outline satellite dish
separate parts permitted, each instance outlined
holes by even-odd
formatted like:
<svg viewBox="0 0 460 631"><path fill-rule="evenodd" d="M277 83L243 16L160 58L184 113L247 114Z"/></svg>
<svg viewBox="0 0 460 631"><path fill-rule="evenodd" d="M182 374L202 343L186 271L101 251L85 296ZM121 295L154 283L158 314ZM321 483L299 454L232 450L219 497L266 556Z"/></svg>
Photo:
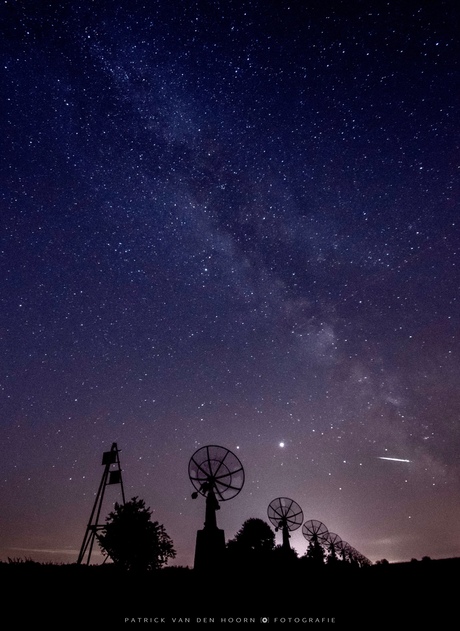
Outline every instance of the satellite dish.
<svg viewBox="0 0 460 631"><path fill-rule="evenodd" d="M342 554L345 561L351 562L355 561L357 555L359 554L356 549L347 542L343 542L343 547Z"/></svg>
<svg viewBox="0 0 460 631"><path fill-rule="evenodd" d="M307 520L302 527L302 533L304 537L309 543L308 556L317 563L323 564L324 560L324 553L323 546L325 543L328 530L326 526L321 521L315 520Z"/></svg>
<svg viewBox="0 0 460 631"><path fill-rule="evenodd" d="M325 542L328 531L327 527L320 521L316 520L309 520L304 523L302 527L302 533L305 538L310 542L314 544L317 543L321 544Z"/></svg>
<svg viewBox="0 0 460 631"><path fill-rule="evenodd" d="M346 559L346 555L347 547L348 546L350 545L345 541L341 540L336 547L336 549L342 560L343 561L347 560Z"/></svg>
<svg viewBox="0 0 460 631"><path fill-rule="evenodd" d="M196 499L200 494L206 498L206 508L204 529L197 532L197 539L195 553L195 569L204 570L209 570L217 567L222 559L225 551L225 544L224 531L217 527L216 511L220 509L220 502L231 500L241 491L245 479L243 466L235 454L223 447L215 445L209 445L198 449L190 459L188 469L189 477L195 489L191 498Z"/></svg>
<svg viewBox="0 0 460 631"><path fill-rule="evenodd" d="M289 532L297 529L301 526L303 519L303 512L300 506L292 499L284 497L280 497L271 501L268 507L267 513L269 519L274 526L276 531L280 529L282 530L283 538L283 549L290 549L289 540L290 537Z"/></svg>
<svg viewBox="0 0 460 631"><path fill-rule="evenodd" d="M243 467L236 455L226 448L214 445L205 446L196 451L189 461L189 477L196 491L192 496L195 500L199 493L207 498L211 492L215 494L217 501L226 501L234 498L241 490L243 486L245 477Z"/></svg>
<svg viewBox="0 0 460 631"><path fill-rule="evenodd" d="M337 558L337 552L339 551L339 547L342 541L342 539L335 533L328 532L325 538L325 543L328 549L329 553L331 559L336 560Z"/></svg>
<svg viewBox="0 0 460 631"><path fill-rule="evenodd" d="M347 561L351 563L354 563L361 567L369 565L372 565L371 561L352 546L346 542L342 542L343 544L342 555L342 559Z"/></svg>

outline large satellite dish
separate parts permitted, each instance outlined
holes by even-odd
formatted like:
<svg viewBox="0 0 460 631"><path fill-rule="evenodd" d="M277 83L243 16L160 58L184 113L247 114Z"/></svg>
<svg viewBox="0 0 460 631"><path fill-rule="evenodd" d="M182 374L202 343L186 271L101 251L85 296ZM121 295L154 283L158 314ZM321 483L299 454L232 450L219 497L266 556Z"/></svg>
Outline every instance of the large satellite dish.
<svg viewBox="0 0 460 631"><path fill-rule="evenodd" d="M222 561L225 550L225 544L224 531L217 527L216 512L220 507L219 502L231 500L241 491L245 479L243 466L235 454L228 449L217 445L208 445L197 450L190 459L188 469L189 477L195 490L192 494L192 498L196 499L200 494L206 498L206 507L204 529L197 532L194 568L208 572L217 569Z"/></svg>
<svg viewBox="0 0 460 631"><path fill-rule="evenodd" d="M206 497L213 492L218 502L226 501L234 498L241 490L244 484L245 479L243 466L235 454L229 450L223 447L215 445L209 445L198 449L190 459L188 469L190 479L196 491L192 496L194 499L200 494Z"/></svg>

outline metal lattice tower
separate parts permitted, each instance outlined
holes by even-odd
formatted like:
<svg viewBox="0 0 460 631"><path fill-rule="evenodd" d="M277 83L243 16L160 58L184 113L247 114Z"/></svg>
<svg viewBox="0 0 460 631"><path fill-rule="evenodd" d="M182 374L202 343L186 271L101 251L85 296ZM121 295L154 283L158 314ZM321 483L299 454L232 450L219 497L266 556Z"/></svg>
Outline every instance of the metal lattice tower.
<svg viewBox="0 0 460 631"><path fill-rule="evenodd" d="M96 537L97 531L103 529L105 525L99 523L104 496L105 490L108 485L120 484L121 488L122 500L123 506L125 503L125 497L119 455L119 450L116 443L113 443L110 451L103 453L102 463L104 470L87 527L78 558L77 563L81 565L87 553L87 558L86 563L89 564L94 543Z"/></svg>

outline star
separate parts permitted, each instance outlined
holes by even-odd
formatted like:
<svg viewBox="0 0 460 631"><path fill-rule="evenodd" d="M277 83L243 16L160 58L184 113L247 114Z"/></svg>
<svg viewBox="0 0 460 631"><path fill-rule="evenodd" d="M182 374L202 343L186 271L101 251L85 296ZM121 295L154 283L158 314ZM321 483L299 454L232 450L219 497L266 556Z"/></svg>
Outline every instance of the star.
<svg viewBox="0 0 460 631"><path fill-rule="evenodd" d="M0 4L2 32L1 133L4 138L0 250L0 416L2 527L0 560L11 558L13 548L78 549L89 517L102 455L115 440L120 448L127 497L142 494L179 549L177 565L194 565L193 513L183 509L189 459L198 447L217 445L236 450L247 479L237 499L224 503L219 517L229 539L249 517L265 518L267 498L280 486L307 508L314 501L315 518L327 513L330 528L373 560L460 554L460 543L451 524L458 522L460 336L457 191L454 159L458 102L457 3L440 0L441 11L426 4L380 2L376 11L357 3L283 3L249 0L240 13L230 3L163 1L123 3L80 1L72 3L28 2ZM410 492L413 531L399 523L407 513L407 497ZM378 464L377 459L399 462L395 467ZM72 553L58 560L75 561Z"/></svg>

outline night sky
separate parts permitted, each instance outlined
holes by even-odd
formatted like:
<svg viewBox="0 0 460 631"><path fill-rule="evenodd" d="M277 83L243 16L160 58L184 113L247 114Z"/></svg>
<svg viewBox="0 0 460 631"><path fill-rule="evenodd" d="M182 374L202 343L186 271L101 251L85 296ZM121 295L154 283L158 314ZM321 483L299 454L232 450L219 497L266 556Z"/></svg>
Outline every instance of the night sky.
<svg viewBox="0 0 460 631"><path fill-rule="evenodd" d="M267 504L279 495L292 498L302 507L305 520L317 519L372 561L460 556L460 434L459 185L459 9L456 1L423 2L218 0L80 0L65 2L8 0L0 8L1 85L0 413L0 557L71 563L77 558L102 473L102 453L118 443L126 496L143 498L174 542L178 565L193 565L196 532L204 522L205 499L191 499L188 460L202 445L220 444L237 454L245 469L245 486L235 498L223 504L216 518L229 540L250 516L267 520ZM301 555L309 545L298 529L290 541ZM108 512L119 497L119 485L107 488Z"/></svg>

